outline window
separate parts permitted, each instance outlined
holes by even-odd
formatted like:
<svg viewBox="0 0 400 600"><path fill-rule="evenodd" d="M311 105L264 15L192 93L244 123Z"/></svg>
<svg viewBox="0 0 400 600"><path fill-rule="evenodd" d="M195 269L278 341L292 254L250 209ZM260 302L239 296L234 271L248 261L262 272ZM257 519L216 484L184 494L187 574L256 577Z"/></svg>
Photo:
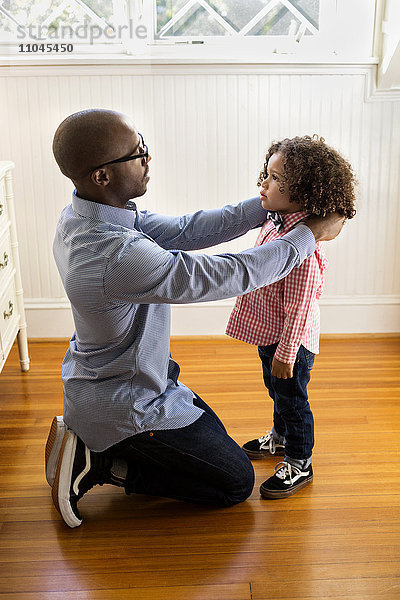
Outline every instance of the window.
<svg viewBox="0 0 400 600"><path fill-rule="evenodd" d="M262 57L275 54L290 54L332 52L332 26L336 10L336 0L248 0L244 2L240 0L153 0L153 12L154 33L151 41L155 46L173 44L201 45L211 47L219 54L237 56L251 53L255 56Z"/></svg>
<svg viewBox="0 0 400 600"><path fill-rule="evenodd" d="M178 38L195 39L200 38L228 36L240 37L249 36L295 36L298 40L304 35L318 35L319 24L320 0L249 0L245 3L241 0L156 0L156 26L155 39Z"/></svg>
<svg viewBox="0 0 400 600"><path fill-rule="evenodd" d="M60 44L71 49L71 59L80 54L126 54L147 58L178 58L252 60L263 62L276 55L287 55L287 62L296 60L296 56L304 56L334 59L339 54L353 59L370 58L375 6L375 0L0 0L0 47L9 54L31 52L31 58L39 59L44 54L51 58L61 51Z"/></svg>

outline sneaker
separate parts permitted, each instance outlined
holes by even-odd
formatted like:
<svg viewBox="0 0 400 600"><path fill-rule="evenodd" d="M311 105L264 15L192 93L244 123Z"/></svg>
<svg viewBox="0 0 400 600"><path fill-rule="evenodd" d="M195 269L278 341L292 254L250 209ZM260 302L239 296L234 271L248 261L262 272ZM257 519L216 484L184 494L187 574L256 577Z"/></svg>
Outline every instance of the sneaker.
<svg viewBox="0 0 400 600"><path fill-rule="evenodd" d="M312 482L313 478L313 470L311 464L306 469L300 469L285 461L276 465L275 470L275 474L264 482L260 488L261 495L265 498L272 499L276 498L279 499L288 497Z"/></svg>
<svg viewBox="0 0 400 600"><path fill-rule="evenodd" d="M67 429L62 416L55 416L52 422L47 440L45 450L45 469L47 482L51 486L53 485L61 447L64 436Z"/></svg>
<svg viewBox="0 0 400 600"><path fill-rule="evenodd" d="M111 460L100 455L90 451L72 430L67 430L62 442L58 464L52 490L53 503L67 525L72 528L79 526L83 522L76 504L87 491L97 484L102 485L109 482Z"/></svg>
<svg viewBox="0 0 400 600"><path fill-rule="evenodd" d="M266 435L263 436L257 439L252 440L244 444L242 448L247 455L251 459L260 459L270 455L284 455L284 445L276 442L271 431L267 431Z"/></svg>

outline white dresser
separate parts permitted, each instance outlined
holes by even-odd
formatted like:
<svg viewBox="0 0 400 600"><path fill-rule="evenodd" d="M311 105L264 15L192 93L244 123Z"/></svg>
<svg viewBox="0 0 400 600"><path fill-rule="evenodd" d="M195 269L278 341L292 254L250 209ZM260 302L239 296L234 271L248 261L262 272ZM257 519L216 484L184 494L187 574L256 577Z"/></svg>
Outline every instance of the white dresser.
<svg viewBox="0 0 400 600"><path fill-rule="evenodd" d="M12 170L15 164L10 161L0 161L0 372L17 336L21 370L29 371L29 361L26 326L18 249L12 180Z"/></svg>

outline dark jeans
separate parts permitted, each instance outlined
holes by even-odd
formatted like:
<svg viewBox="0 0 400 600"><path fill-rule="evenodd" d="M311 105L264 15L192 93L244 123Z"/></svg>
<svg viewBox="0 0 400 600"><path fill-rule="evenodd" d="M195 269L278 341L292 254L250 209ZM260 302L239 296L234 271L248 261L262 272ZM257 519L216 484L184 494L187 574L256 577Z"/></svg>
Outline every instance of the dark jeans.
<svg viewBox="0 0 400 600"><path fill-rule="evenodd" d="M312 352L301 346L298 352L294 366L293 378L287 379L282 379L271 375L272 360L278 344L260 347L258 349L262 364L264 382L274 403L274 425L276 433L285 437L285 455L294 459L307 459L311 457L314 444L314 421L308 400L307 389L315 356Z"/></svg>
<svg viewBox="0 0 400 600"><path fill-rule="evenodd" d="M190 426L172 430L155 430L133 436L112 447L108 452L113 456L125 460L128 464L128 472L125 486L126 492L160 496L192 502L221 506L229 506L246 500L253 490L254 482L254 471L250 460L233 439L229 437L222 423L217 416L203 400L197 396L193 403L206 412Z"/></svg>

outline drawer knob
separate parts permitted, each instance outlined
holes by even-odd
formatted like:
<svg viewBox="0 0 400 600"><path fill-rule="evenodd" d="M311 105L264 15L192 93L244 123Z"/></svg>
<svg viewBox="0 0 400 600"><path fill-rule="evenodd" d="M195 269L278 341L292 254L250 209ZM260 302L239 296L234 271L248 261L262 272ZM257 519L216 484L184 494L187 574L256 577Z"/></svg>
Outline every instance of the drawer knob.
<svg viewBox="0 0 400 600"><path fill-rule="evenodd" d="M9 304L9 306L8 313L5 309L3 313L3 318L5 319L10 318L13 313L14 306L10 299Z"/></svg>
<svg viewBox="0 0 400 600"><path fill-rule="evenodd" d="M8 264L8 262L9 258L7 253L5 251L4 253L3 262L0 262L0 269L3 268L5 268Z"/></svg>

